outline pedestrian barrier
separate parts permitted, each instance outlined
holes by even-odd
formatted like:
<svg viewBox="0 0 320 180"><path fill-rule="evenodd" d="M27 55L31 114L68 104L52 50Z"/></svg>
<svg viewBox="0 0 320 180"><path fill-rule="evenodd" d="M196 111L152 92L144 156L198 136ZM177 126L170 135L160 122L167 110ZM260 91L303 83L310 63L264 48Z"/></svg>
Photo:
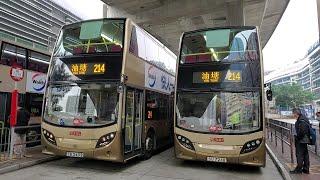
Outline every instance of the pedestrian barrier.
<svg viewBox="0 0 320 180"><path fill-rule="evenodd" d="M281 144L281 149L282 155L284 152L284 144L289 146L290 150L290 159L292 164L294 162L293 155L293 133L292 124L286 124L283 122L271 119L268 119L266 120L267 124L267 137L270 141L271 142L275 142L275 146L278 146L278 139L280 140Z"/></svg>
<svg viewBox="0 0 320 180"><path fill-rule="evenodd" d="M10 145L10 141L11 137L10 128L9 128L2 126L1 125L0 134L0 163L1 161L5 161L9 160Z"/></svg>
<svg viewBox="0 0 320 180"><path fill-rule="evenodd" d="M0 161L8 161L25 157L26 153L28 153L28 151L32 151L34 149L39 149L41 145L41 129L40 125L31 125L29 126L23 126L10 128L6 127L1 127L0 132L1 137L0 142L1 152ZM27 133L23 135L19 135L14 131L20 131L18 130L26 132Z"/></svg>
<svg viewBox="0 0 320 180"><path fill-rule="evenodd" d="M284 150L284 145L285 145L289 146L290 150L290 159L292 164L294 161L294 155L293 157L294 151L294 133L293 135L294 130L294 126L293 121L290 123L279 120L267 118L266 120L267 126L267 138L268 138L270 142L274 143L277 148L279 139L281 147L282 154L285 153ZM319 134L317 134L317 141L315 145L309 146L308 147L309 151L319 156L320 156L318 146L319 148Z"/></svg>

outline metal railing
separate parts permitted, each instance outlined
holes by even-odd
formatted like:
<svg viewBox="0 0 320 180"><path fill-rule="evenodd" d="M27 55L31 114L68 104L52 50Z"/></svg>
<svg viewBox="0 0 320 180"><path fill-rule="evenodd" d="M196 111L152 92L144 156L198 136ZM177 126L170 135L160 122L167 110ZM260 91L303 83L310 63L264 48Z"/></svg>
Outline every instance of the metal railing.
<svg viewBox="0 0 320 180"><path fill-rule="evenodd" d="M33 149L38 148L41 146L41 129L40 125L32 125L28 126L23 126L15 127L11 128L2 126L1 128L0 126L0 136L1 134L0 143L0 162L3 161L9 161L15 159L19 159L24 157L25 153ZM19 135L18 133L22 133L24 135ZM17 150L17 149L20 149L19 154Z"/></svg>
<svg viewBox="0 0 320 180"><path fill-rule="evenodd" d="M5 161L9 159L10 147L10 143L11 145L10 141L11 137L10 128L9 128L2 126L0 130L0 162L3 161Z"/></svg>
<svg viewBox="0 0 320 180"><path fill-rule="evenodd" d="M271 143L274 143L276 147L278 147L280 141L281 148L281 152L282 154L286 153L284 149L285 149L285 145L289 147L290 151L290 159L292 164L294 161L294 148L295 150L294 143L294 133L293 135L294 129L294 124L281 121L282 120L266 119L267 127L267 137ZM319 136L317 136L317 143L313 146L308 146L309 151L317 155L318 155L318 150Z"/></svg>
<svg viewBox="0 0 320 180"><path fill-rule="evenodd" d="M294 162L293 149L293 140L292 125L291 125L288 127L282 122L271 119L267 119L267 137L271 142L275 142L275 145L277 148L278 144L278 140L280 140L282 154L284 154L284 144L290 147L290 159L292 164Z"/></svg>

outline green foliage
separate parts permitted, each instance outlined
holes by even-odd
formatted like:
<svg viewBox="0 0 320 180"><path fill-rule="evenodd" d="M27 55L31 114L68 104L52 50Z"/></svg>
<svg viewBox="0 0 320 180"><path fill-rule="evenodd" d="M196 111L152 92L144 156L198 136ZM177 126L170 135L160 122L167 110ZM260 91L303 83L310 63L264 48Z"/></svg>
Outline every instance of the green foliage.
<svg viewBox="0 0 320 180"><path fill-rule="evenodd" d="M297 107L304 104L309 103L313 100L315 99L315 95L311 92L303 89L300 85L296 84L291 84L293 85L285 85L273 86L273 94L275 98L276 104L278 106L282 106Z"/></svg>

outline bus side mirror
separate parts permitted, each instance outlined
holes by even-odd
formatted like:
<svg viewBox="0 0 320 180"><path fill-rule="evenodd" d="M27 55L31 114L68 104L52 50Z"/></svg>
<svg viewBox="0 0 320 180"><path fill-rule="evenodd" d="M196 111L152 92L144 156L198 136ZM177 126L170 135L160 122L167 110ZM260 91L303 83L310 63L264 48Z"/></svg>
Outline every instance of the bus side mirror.
<svg viewBox="0 0 320 180"><path fill-rule="evenodd" d="M267 90L266 93L267 99L268 101L272 101L272 90Z"/></svg>

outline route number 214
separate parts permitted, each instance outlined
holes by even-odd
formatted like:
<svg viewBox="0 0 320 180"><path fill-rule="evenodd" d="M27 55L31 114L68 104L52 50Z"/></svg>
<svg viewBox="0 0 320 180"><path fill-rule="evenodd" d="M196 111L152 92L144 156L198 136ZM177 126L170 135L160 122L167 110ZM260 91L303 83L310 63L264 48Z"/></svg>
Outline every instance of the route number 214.
<svg viewBox="0 0 320 180"><path fill-rule="evenodd" d="M94 73L104 73L105 71L105 64L94 64Z"/></svg>

